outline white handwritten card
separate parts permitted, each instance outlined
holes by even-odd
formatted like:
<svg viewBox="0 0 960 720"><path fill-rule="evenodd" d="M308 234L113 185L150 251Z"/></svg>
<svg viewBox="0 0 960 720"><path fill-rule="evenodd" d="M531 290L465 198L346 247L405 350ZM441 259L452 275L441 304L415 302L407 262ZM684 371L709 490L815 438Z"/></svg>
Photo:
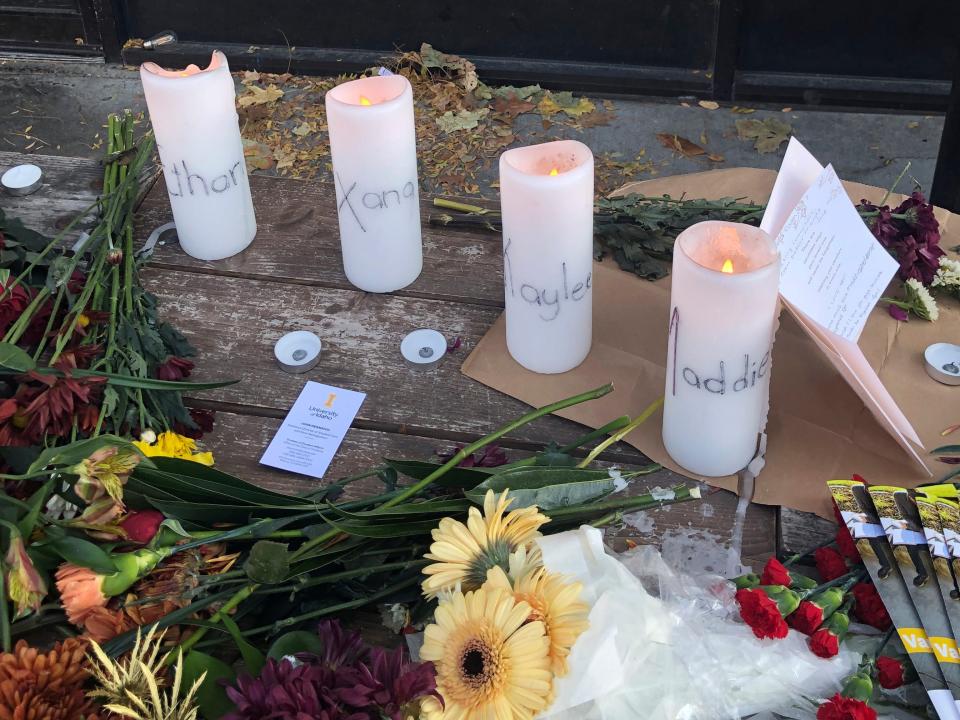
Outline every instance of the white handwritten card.
<svg viewBox="0 0 960 720"><path fill-rule="evenodd" d="M322 478L365 398L365 394L310 381L306 384L261 458L261 464L317 478Z"/></svg>
<svg viewBox="0 0 960 720"><path fill-rule="evenodd" d="M928 469L914 446L922 446L919 436L867 360L857 342L869 314L897 269L896 263L869 232L843 188L832 167L824 168L800 142L791 138L760 227L777 238L782 263L780 291L784 304L857 394L877 420L919 466Z"/></svg>
<svg viewBox="0 0 960 720"><path fill-rule="evenodd" d="M859 338L868 316L896 272L899 265L869 231L848 197L833 167L828 165L806 191L791 213L777 237L777 243L781 258L780 293L786 300L820 325L843 338L855 342Z"/></svg>

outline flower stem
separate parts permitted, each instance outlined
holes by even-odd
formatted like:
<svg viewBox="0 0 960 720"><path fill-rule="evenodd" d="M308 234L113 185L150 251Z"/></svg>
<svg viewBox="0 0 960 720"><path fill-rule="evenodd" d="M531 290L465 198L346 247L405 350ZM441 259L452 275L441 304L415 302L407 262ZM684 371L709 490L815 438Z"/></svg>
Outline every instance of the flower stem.
<svg viewBox="0 0 960 720"><path fill-rule="evenodd" d="M548 512L551 520L568 520L606 510L612 510L617 514L627 510L643 510L700 498L700 492L699 487L693 486L679 485L672 488L673 497L655 498L652 493L649 493L574 506L554 509ZM609 522L607 515L600 519Z"/></svg>
<svg viewBox="0 0 960 720"><path fill-rule="evenodd" d="M479 206L462 203L450 199L437 197L433 201L434 207L454 210L465 213L480 215L499 215L500 213Z"/></svg>
<svg viewBox="0 0 960 720"><path fill-rule="evenodd" d="M605 450L612 445L619 441L638 427L648 419L664 402L664 398L660 397L652 403L635 419L611 435L595 447L577 467L580 468L586 468Z"/></svg>
<svg viewBox="0 0 960 720"><path fill-rule="evenodd" d="M7 601L5 584L6 582L6 573L4 563L0 560L0 648L4 652L10 652L12 648L11 639L11 631L9 614L10 606Z"/></svg>
<svg viewBox="0 0 960 720"><path fill-rule="evenodd" d="M909 169L913 161L908 161L889 189L886 192L879 204L881 207L885 205L889 197L893 192Z"/></svg>

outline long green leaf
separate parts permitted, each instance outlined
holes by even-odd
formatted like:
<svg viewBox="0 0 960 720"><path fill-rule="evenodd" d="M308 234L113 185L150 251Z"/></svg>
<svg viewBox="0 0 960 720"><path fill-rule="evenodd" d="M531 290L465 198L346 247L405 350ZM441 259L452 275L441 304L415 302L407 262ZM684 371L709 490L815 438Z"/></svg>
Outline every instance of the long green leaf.
<svg viewBox="0 0 960 720"><path fill-rule="evenodd" d="M288 504L302 504L302 500L295 496L269 490L217 469L200 463L177 458L158 457L154 458L157 469L169 473L182 477L187 477L216 486L222 492L222 488L231 488L256 501L265 501L269 504L279 505Z"/></svg>
<svg viewBox="0 0 960 720"><path fill-rule="evenodd" d="M509 495L513 500L509 508L514 509L535 505L546 512L552 509L590 502L613 492L615 485L607 470L597 469L584 469L548 466L529 466L514 469L491 477L464 495L473 502L481 506L488 489L498 493L509 489Z"/></svg>
<svg viewBox="0 0 960 720"><path fill-rule="evenodd" d="M960 445L956 444L946 445L938 447L931 451L931 454L941 454L945 455L954 454L960 454Z"/></svg>
<svg viewBox="0 0 960 720"><path fill-rule="evenodd" d="M32 473L38 472L49 466L72 466L87 458L96 451L106 447L114 447L127 452L140 453L130 441L113 435L101 435L83 440L76 441L67 445L50 447L43 451L30 466L27 472ZM150 467L154 464L147 458L141 458L140 466Z"/></svg>
<svg viewBox="0 0 960 720"><path fill-rule="evenodd" d="M3 368L21 373L34 369L35 363L29 354L17 346L12 343L0 342L0 368Z"/></svg>
<svg viewBox="0 0 960 720"><path fill-rule="evenodd" d="M349 535L367 538L391 538L421 535L429 535L430 531L437 527L437 521L433 520L375 525L364 522L335 522L327 520L331 526Z"/></svg>
<svg viewBox="0 0 960 720"><path fill-rule="evenodd" d="M421 518L426 515L438 515L445 516L465 513L471 505L468 500L441 500L404 504L387 508L381 511L348 512L333 504L324 505L323 511L330 511L343 518L357 522L374 521L382 521L395 522L404 518Z"/></svg>
<svg viewBox="0 0 960 720"><path fill-rule="evenodd" d="M54 480L49 480L35 491L28 501L29 511L17 523L21 536L25 538L30 537L36 525L40 515L50 495L53 485Z"/></svg>
<svg viewBox="0 0 960 720"><path fill-rule="evenodd" d="M169 390L181 392L187 392L222 388L238 383L238 380L202 382L168 381L151 378L139 377L80 369L71 369L71 375L81 377L105 378L108 384L117 386L162 391ZM62 377L63 373L52 368L34 368L38 374ZM5 368L5 372L13 370Z"/></svg>
<svg viewBox="0 0 960 720"><path fill-rule="evenodd" d="M324 645L316 633L303 630L297 630L283 634L276 639L268 650L267 657L279 662L283 657L303 652L307 652L319 655L323 653Z"/></svg>
<svg viewBox="0 0 960 720"><path fill-rule="evenodd" d="M473 487L481 482L494 472L496 468L469 468L453 467L436 482L437 485L446 487L467 488ZM440 468L442 464L421 461L386 459L383 461L398 472L416 480L422 480Z"/></svg>
<svg viewBox="0 0 960 720"><path fill-rule="evenodd" d="M188 690L203 675L204 680L197 693L196 700L203 716L208 720L217 720L235 709L234 705L228 698L224 684L234 682L236 675L232 668L221 660L196 650L192 650L183 658L183 690Z"/></svg>
<svg viewBox="0 0 960 720"><path fill-rule="evenodd" d="M108 575L116 572L116 568L108 554L97 545L84 539L72 536L66 536L52 541L45 545L56 552L66 561L82 567L89 568L100 574Z"/></svg>
<svg viewBox="0 0 960 720"><path fill-rule="evenodd" d="M240 629L236 622L230 616L226 615L221 618L222 625L223 624L232 637L240 652L243 659L246 671L254 677L258 676L265 663L265 658L263 653L242 637Z"/></svg>

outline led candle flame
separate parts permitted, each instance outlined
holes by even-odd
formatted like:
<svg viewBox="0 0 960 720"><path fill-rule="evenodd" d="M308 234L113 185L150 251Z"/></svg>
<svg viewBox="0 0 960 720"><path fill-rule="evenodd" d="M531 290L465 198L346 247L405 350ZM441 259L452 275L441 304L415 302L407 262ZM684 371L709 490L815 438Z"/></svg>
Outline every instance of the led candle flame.
<svg viewBox="0 0 960 720"><path fill-rule="evenodd" d="M550 170L549 175L552 176L558 176L559 172L558 168L554 167L554 168Z"/></svg>
<svg viewBox="0 0 960 720"><path fill-rule="evenodd" d="M370 100L366 97L362 95L359 98L359 104L363 106L371 106L372 104Z"/></svg>
<svg viewBox="0 0 960 720"><path fill-rule="evenodd" d="M746 467L755 454L766 413L771 365L771 351L778 298L779 258L774 241L759 228L718 221L704 221L685 230L675 241L672 276L663 427L664 446L676 463L691 472L709 477L733 474Z"/></svg>

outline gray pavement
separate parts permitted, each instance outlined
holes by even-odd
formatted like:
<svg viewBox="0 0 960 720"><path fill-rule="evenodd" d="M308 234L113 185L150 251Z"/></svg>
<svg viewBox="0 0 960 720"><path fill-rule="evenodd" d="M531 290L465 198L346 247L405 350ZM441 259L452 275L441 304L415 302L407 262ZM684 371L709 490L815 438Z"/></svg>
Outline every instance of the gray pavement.
<svg viewBox="0 0 960 720"><path fill-rule="evenodd" d="M785 144L776 153L758 154L751 141L738 139L735 127L736 119L775 117L791 124L794 133L821 161L833 163L842 178L887 187L910 160L910 175L929 191L943 121L942 116L900 113L829 110L797 107L786 113L781 107L749 106L757 110L748 116L732 112L728 105L712 111L698 106L694 98L613 98L616 116L609 125L577 130L557 125L545 134L538 114L519 115L514 129L520 142L543 139L545 135L574 137L587 143L596 153L619 153L623 160L632 160L642 151L660 176L691 172L717 167L745 166L778 168ZM102 154L102 124L109 113L128 107L136 112L146 109L136 69L94 63L0 60L0 146L3 150L96 158ZM707 150L725 159L717 164L703 157L685 158L659 145L656 133L674 133L698 143L705 137ZM634 180L652 176L647 171Z"/></svg>

